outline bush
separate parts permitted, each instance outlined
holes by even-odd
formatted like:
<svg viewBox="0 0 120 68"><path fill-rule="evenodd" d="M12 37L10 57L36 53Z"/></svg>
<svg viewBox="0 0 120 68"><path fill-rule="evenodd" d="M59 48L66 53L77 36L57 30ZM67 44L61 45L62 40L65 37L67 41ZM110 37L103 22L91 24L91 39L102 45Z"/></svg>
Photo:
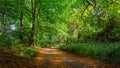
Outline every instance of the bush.
<svg viewBox="0 0 120 68"><path fill-rule="evenodd" d="M12 41L10 40L13 40L9 37L5 35L1 35L3 36L0 36L0 49L1 47L4 48L10 48L12 45Z"/></svg>
<svg viewBox="0 0 120 68"><path fill-rule="evenodd" d="M20 56L25 57L35 57L39 55L39 53L35 48L31 47L27 47L24 45L20 45L16 46L11 47L16 50L19 54Z"/></svg>
<svg viewBox="0 0 120 68"><path fill-rule="evenodd" d="M72 44L60 46L60 49L65 51L74 53L86 56L89 56L95 59L99 59L107 62L111 62L120 63L120 48L119 43L112 43L102 44L98 44L84 43L80 43L78 44Z"/></svg>
<svg viewBox="0 0 120 68"><path fill-rule="evenodd" d="M112 47L111 51L110 51L107 53L109 60L106 60L112 62L120 63L120 46L117 46L113 48Z"/></svg>
<svg viewBox="0 0 120 68"><path fill-rule="evenodd" d="M0 49L4 49L5 48L5 44L4 43L0 43Z"/></svg>

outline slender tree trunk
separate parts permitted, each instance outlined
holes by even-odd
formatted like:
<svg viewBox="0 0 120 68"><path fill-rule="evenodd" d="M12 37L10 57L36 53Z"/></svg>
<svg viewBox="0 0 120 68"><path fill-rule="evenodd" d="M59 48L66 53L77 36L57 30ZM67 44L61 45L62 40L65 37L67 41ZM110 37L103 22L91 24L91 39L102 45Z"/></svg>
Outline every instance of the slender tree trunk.
<svg viewBox="0 0 120 68"><path fill-rule="evenodd" d="M3 14L3 27L4 29L3 34L7 33L6 32L6 28L4 27L6 27L5 22L5 16Z"/></svg>
<svg viewBox="0 0 120 68"><path fill-rule="evenodd" d="M31 0L32 13L32 27L30 39L30 42L29 42L31 46L35 46L35 32L36 20L36 13L35 0Z"/></svg>
<svg viewBox="0 0 120 68"><path fill-rule="evenodd" d="M6 20L4 13L2 16L3 28L3 33L5 36L7 29L7 25L5 20Z"/></svg>
<svg viewBox="0 0 120 68"><path fill-rule="evenodd" d="M22 45L23 41L23 11L21 9L20 18L20 42Z"/></svg>

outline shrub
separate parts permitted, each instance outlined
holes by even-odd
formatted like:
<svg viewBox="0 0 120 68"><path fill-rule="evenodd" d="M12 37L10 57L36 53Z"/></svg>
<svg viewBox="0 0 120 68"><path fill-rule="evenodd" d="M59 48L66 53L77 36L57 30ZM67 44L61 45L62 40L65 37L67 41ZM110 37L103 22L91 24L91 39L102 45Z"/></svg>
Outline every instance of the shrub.
<svg viewBox="0 0 120 68"><path fill-rule="evenodd" d="M114 47L111 49L112 50L107 53L109 60L106 60L112 62L120 63L120 46L115 46L117 47Z"/></svg>
<svg viewBox="0 0 120 68"><path fill-rule="evenodd" d="M27 47L24 45L20 45L16 46L11 47L16 50L19 54L20 56L25 57L35 57L39 55L39 53L35 48L31 47Z"/></svg>
<svg viewBox="0 0 120 68"><path fill-rule="evenodd" d="M0 43L0 49L4 49L5 48L5 44L4 43Z"/></svg>
<svg viewBox="0 0 120 68"><path fill-rule="evenodd" d="M74 53L86 56L89 56L95 59L99 59L107 62L111 62L120 63L120 48L119 43L112 43L102 44L98 44L84 43L80 43L78 44L72 44L60 46L60 49L65 51Z"/></svg>

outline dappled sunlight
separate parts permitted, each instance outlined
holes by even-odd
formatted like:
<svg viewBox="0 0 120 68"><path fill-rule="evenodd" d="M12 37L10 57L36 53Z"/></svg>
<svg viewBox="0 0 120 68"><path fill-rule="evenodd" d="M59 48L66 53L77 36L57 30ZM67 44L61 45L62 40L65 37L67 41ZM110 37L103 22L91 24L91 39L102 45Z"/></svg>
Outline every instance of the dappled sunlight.
<svg viewBox="0 0 120 68"><path fill-rule="evenodd" d="M43 50L39 51L41 54L45 54L46 52Z"/></svg>
<svg viewBox="0 0 120 68"><path fill-rule="evenodd" d="M0 0L0 68L120 68L120 0Z"/></svg>
<svg viewBox="0 0 120 68"><path fill-rule="evenodd" d="M45 59L40 57L39 57L35 58L40 61Z"/></svg>
<svg viewBox="0 0 120 68"><path fill-rule="evenodd" d="M61 63L63 61L60 59L54 59L50 61L56 63Z"/></svg>

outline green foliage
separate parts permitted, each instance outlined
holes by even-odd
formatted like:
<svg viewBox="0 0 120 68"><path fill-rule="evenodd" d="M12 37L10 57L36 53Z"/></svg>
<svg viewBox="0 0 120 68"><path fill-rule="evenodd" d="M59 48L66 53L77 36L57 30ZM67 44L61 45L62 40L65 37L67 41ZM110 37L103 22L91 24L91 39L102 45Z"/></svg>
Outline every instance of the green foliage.
<svg viewBox="0 0 120 68"><path fill-rule="evenodd" d="M59 0L35 0L34 3L35 6L33 6L35 10L35 12L33 15L32 10L33 12L32 5L32 0L24 0L20 1L12 0L1 0L0 3L0 32L1 30L0 35L7 32L12 32L7 34L8 35L13 38L15 43L19 43L21 40L18 36L22 33L23 40L21 41L24 43L30 44L31 38L32 38L31 33L35 33L34 38L35 44L43 45L46 44L46 40L50 40L50 42L59 43L57 42L66 44L76 42L97 41L113 42L120 41L120 35L119 31L120 27L120 15L119 17L120 11L120 1L116 0L110 0L112 1L104 0L106 1L100 0L84 0L81 1L77 0L65 0L67 1L62 0L58 1ZM35 15L35 23L34 30L31 29L33 29L31 24L33 24L33 18ZM109 29L108 26L109 25L111 24L114 23L114 26L111 26L114 28ZM15 30L11 30L11 25L15 25ZM20 26L22 20L22 27ZM101 38L102 35L105 38ZM108 30L109 30L109 32L105 31ZM21 20L21 16L22 14L22 18Z"/></svg>
<svg viewBox="0 0 120 68"><path fill-rule="evenodd" d="M3 35L1 36L0 37L0 42L1 40L0 45L1 47L10 48L12 45L12 39L8 36Z"/></svg>
<svg viewBox="0 0 120 68"><path fill-rule="evenodd" d="M85 43L80 43L78 44L74 44L64 45L60 47L60 49L66 51L70 52L75 53L86 56L89 56L93 58L103 60L107 62L111 62L114 63L112 62L119 63L120 63L120 51L119 47L120 49L119 43L114 43L100 44Z"/></svg>
<svg viewBox="0 0 120 68"><path fill-rule="evenodd" d="M110 42L120 42L120 1L118 0L67 0L0 0L0 48L11 48L11 45L15 44L19 45L19 42L20 43L24 44L35 45L33 44L39 45L42 47L53 47L50 45L56 45L56 46L64 44L78 43L83 42L89 42L87 41L94 42L99 42L103 43ZM92 56L93 58L97 58L99 59L113 61L112 59L113 59L117 60L113 57L117 56L115 55L119 56L118 48L115 47L117 46L111 46L115 44L113 44L107 45L109 44L104 45L104 44L97 45L91 44L74 44L66 46L61 47L61 48L70 52L78 53L80 54ZM16 46L15 48L19 53L22 56L37 56L37 51L32 48L23 46L20 45L21 46ZM108 54L113 54L113 56L108 56Z"/></svg>
<svg viewBox="0 0 120 68"><path fill-rule="evenodd" d="M19 52L18 53L18 54L23 57L35 57L39 55L39 53L35 48L31 47L27 47L24 45L16 45L18 46L14 46L11 48Z"/></svg>
<svg viewBox="0 0 120 68"><path fill-rule="evenodd" d="M113 48L113 50L112 51L108 53L109 58L110 57L107 61L111 61L112 63L112 61L118 63L120 63L120 45L119 47Z"/></svg>
<svg viewBox="0 0 120 68"><path fill-rule="evenodd" d="M4 49L5 48L5 44L4 43L0 43L0 49Z"/></svg>

